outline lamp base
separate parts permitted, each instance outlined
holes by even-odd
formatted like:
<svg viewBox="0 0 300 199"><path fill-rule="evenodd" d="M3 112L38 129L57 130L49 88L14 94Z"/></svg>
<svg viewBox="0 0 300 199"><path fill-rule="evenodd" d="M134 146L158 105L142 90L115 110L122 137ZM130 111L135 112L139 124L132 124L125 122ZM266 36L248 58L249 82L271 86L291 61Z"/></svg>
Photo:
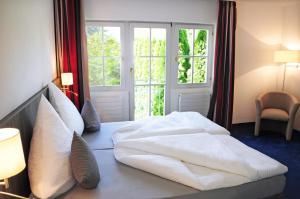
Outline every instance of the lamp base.
<svg viewBox="0 0 300 199"><path fill-rule="evenodd" d="M6 192L4 192L0 190L0 195L4 195L6 196L13 197L21 199L28 199L28 198L14 194ZM7 191L9 187L9 183L8 179L4 179L1 183L0 181L0 185L4 185L4 186Z"/></svg>
<svg viewBox="0 0 300 199"><path fill-rule="evenodd" d="M14 194L8 193L9 192L4 192L0 191L0 195L3 195L12 197L22 199L30 199L28 198Z"/></svg>
<svg viewBox="0 0 300 199"><path fill-rule="evenodd" d="M78 96L78 94L72 91L66 86L62 86L61 89L65 94L66 95L68 93L70 93L76 96Z"/></svg>
<svg viewBox="0 0 300 199"><path fill-rule="evenodd" d="M1 183L0 181L0 185L4 185L5 189L8 189L9 188L9 184L8 179L4 179Z"/></svg>

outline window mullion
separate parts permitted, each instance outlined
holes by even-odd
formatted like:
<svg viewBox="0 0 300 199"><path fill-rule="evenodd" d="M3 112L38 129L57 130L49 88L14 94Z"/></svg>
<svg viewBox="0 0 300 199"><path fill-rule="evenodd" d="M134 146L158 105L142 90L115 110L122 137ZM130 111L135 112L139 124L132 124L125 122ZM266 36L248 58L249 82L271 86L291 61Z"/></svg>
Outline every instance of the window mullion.
<svg viewBox="0 0 300 199"><path fill-rule="evenodd" d="M150 31L149 46L149 60L150 58L149 63L149 116L151 116L151 112L152 108L150 107L152 106L151 99L151 95L152 97L151 93L152 85L151 87L152 81L151 82L152 77L151 72L152 60L152 56L151 58L152 54L151 52L152 50L152 45L151 38L152 40L151 36L152 37L151 31L152 32L151 28L148 29L150 29L149 33Z"/></svg>
<svg viewBox="0 0 300 199"><path fill-rule="evenodd" d="M104 57L104 26L102 26L102 71L103 81L103 85L106 86L105 77L105 72Z"/></svg>
<svg viewBox="0 0 300 199"><path fill-rule="evenodd" d="M194 82L194 51L195 45L194 47L195 40L194 42L195 38L194 40L195 36L195 29L193 29L193 38L192 42L193 40L192 47L192 52L193 50L192 55L192 74L191 72L192 76L192 85Z"/></svg>

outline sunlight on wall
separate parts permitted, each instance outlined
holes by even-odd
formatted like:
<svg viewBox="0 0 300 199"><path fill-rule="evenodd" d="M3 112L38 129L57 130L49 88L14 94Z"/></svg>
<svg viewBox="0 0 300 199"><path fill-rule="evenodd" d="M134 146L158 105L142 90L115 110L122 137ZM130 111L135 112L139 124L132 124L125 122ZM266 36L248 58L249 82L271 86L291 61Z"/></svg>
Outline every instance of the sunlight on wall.
<svg viewBox="0 0 300 199"><path fill-rule="evenodd" d="M278 2L274 2L270 8L270 2L259 2L259 7L257 1L248 1L246 2L242 2L238 4L238 25L242 28L249 34L261 42L270 45L276 45L281 44L282 38L282 13L283 15L281 4Z"/></svg>
<svg viewBox="0 0 300 199"><path fill-rule="evenodd" d="M286 48L292 50L300 50L300 16L299 11L300 3L299 1L297 2L291 2L284 6L283 11L283 23L284 23L282 35L282 45Z"/></svg>
<svg viewBox="0 0 300 199"><path fill-rule="evenodd" d="M268 65L266 66L258 67L240 76L235 79L235 87L234 108L233 121L236 123L242 123L252 121L255 117L255 99L260 93L265 92L271 90L276 90L277 81L278 81L277 77L278 75L279 67L274 65Z"/></svg>

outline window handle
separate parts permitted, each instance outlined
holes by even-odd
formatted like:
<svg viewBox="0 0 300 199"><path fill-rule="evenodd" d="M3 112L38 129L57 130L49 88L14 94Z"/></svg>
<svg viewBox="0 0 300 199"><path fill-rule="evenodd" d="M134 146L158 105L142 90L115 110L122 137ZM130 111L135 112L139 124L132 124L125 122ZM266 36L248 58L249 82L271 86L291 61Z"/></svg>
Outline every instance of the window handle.
<svg viewBox="0 0 300 199"><path fill-rule="evenodd" d="M179 63L178 62L179 58L178 59L178 54L175 58L175 62Z"/></svg>
<svg viewBox="0 0 300 199"><path fill-rule="evenodd" d="M130 73L133 73L134 72L134 68L132 67L130 67Z"/></svg>

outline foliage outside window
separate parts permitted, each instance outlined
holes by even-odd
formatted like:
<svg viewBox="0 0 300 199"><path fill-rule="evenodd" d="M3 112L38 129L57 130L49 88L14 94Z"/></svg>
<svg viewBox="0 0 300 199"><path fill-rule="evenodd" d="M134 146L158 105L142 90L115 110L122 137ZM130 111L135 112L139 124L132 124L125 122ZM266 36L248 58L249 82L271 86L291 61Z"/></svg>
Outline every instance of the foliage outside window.
<svg viewBox="0 0 300 199"><path fill-rule="evenodd" d="M87 40L88 54L89 76L89 82L91 86L119 86L121 82L120 70L121 62L121 56L120 27L91 26L87 26Z"/></svg>
<svg viewBox="0 0 300 199"><path fill-rule="evenodd" d="M139 119L151 115L156 116L160 115L164 115L165 99L165 81L166 73L165 75L166 67L166 29L156 28L134 28L134 54L135 88L135 119Z"/></svg>
<svg viewBox="0 0 300 199"><path fill-rule="evenodd" d="M178 55L177 59L178 65L178 84L194 84L205 83L207 80L207 66L208 54L207 50L208 42L208 31L204 29L192 29L181 28L179 31Z"/></svg>

